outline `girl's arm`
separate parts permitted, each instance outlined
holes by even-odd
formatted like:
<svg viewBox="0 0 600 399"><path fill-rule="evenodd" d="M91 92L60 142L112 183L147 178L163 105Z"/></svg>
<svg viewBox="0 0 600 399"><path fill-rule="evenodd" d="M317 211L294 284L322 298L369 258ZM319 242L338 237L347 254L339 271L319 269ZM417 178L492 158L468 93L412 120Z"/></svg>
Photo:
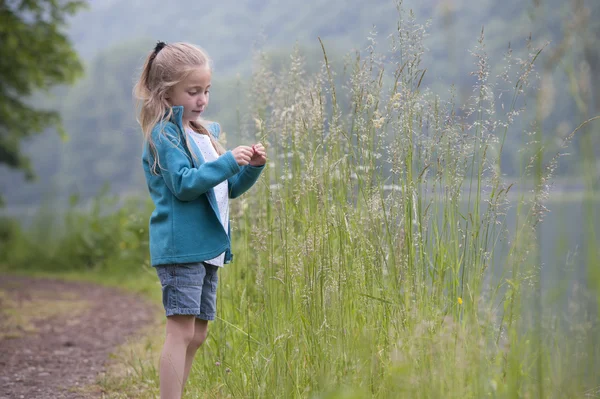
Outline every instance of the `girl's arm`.
<svg viewBox="0 0 600 399"><path fill-rule="evenodd" d="M193 166L192 161L187 155L184 149L184 145L177 131L172 125L168 124L164 128L164 134L155 134L154 141L160 164L159 170L167 186L174 196L181 201L191 201L196 199L218 184L236 175L241 170L230 150L212 162L205 162L197 168Z"/></svg>
<svg viewBox="0 0 600 399"><path fill-rule="evenodd" d="M242 167L241 171L232 177L228 178L229 192L229 197L234 198L238 197L252 187L259 177L261 173L265 166L255 166L247 165Z"/></svg>

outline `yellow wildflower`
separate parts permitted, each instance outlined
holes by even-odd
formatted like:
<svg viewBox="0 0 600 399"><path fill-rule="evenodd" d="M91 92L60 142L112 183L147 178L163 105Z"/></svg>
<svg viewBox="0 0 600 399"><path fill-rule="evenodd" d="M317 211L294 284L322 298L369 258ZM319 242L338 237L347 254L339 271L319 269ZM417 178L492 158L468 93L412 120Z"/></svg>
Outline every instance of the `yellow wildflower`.
<svg viewBox="0 0 600 399"><path fill-rule="evenodd" d="M458 304L461 305L463 304L463 301L461 297L458 297Z"/></svg>

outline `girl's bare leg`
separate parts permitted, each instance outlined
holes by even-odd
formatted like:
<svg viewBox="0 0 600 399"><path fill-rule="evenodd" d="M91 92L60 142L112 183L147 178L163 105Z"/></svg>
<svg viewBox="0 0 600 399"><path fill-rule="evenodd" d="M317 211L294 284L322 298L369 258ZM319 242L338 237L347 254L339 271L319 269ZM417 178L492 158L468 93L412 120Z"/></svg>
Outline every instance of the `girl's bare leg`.
<svg viewBox="0 0 600 399"><path fill-rule="evenodd" d="M208 330L208 321L196 318L194 332L194 336L192 340L188 345L186 354L184 375L183 384L185 385L191 370L191 368L196 352L206 339Z"/></svg>
<svg viewBox="0 0 600 399"><path fill-rule="evenodd" d="M186 359L188 348L195 336L195 316L191 315L176 315L167 317L166 332L166 337L160 359L159 373L160 381L160 399L180 399L184 382L187 375L185 372L187 363Z"/></svg>

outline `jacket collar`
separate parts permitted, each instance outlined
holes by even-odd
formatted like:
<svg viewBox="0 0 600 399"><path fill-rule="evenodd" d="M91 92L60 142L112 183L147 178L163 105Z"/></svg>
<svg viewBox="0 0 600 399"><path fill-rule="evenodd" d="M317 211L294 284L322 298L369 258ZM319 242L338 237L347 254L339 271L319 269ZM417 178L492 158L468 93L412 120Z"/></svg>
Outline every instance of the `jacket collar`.
<svg viewBox="0 0 600 399"><path fill-rule="evenodd" d="M174 123L181 128L183 128L183 119L182 121L184 108L183 106L174 106L172 107L171 108L172 114L170 120ZM170 110L166 110L164 117L166 118Z"/></svg>

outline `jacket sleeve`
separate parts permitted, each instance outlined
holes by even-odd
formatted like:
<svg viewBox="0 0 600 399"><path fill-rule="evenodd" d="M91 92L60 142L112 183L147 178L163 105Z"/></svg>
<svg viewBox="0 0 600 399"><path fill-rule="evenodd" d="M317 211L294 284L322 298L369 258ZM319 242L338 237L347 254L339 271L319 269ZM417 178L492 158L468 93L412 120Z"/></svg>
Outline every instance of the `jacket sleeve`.
<svg viewBox="0 0 600 399"><path fill-rule="evenodd" d="M253 186L258 179L260 175L264 168L264 165L259 167L247 165L242 167L241 171L234 176L228 179L229 191L229 197L234 198L238 197L244 193Z"/></svg>
<svg viewBox="0 0 600 399"><path fill-rule="evenodd" d="M197 198L221 182L226 180L240 172L240 168L230 150L213 161L204 163L197 168L193 166L192 161L184 147L181 137L173 126L166 124L161 134L153 134L154 142L159 164L158 168L164 180L166 185L176 198L182 201L191 201Z"/></svg>

